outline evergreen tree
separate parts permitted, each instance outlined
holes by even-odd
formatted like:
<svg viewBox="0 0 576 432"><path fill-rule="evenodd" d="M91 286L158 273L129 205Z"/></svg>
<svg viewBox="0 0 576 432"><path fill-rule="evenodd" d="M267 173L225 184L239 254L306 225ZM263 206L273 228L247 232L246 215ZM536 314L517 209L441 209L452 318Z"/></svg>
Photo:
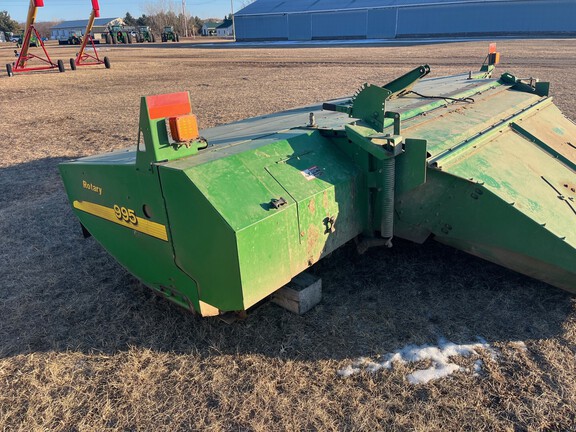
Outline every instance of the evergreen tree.
<svg viewBox="0 0 576 432"><path fill-rule="evenodd" d="M136 20L128 11L124 19L125 24L128 26L135 26L136 24Z"/></svg>
<svg viewBox="0 0 576 432"><path fill-rule="evenodd" d="M10 16L7 11L0 11L0 31L17 33L19 30L19 25L16 21L12 20Z"/></svg>
<svg viewBox="0 0 576 432"><path fill-rule="evenodd" d="M143 15L136 19L136 24L139 26L148 26L150 25L150 21L148 16L144 14Z"/></svg>

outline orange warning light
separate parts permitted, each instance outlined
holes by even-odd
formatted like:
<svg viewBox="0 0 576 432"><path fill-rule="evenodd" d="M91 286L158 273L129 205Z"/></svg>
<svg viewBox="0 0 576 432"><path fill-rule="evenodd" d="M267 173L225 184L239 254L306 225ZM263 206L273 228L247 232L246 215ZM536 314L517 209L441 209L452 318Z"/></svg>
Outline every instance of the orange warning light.
<svg viewBox="0 0 576 432"><path fill-rule="evenodd" d="M500 54L499 52L496 52L488 54L488 64L491 65L495 65L499 64L500 60Z"/></svg>
<svg viewBox="0 0 576 432"><path fill-rule="evenodd" d="M193 140L199 138L199 134L197 120L196 116L192 114L187 115L179 116L169 118L169 122L170 130L172 137L176 142L188 142Z"/></svg>
<svg viewBox="0 0 576 432"><path fill-rule="evenodd" d="M486 59L489 66L495 65L499 64L500 60L500 53L496 51L496 43L490 43L489 48L489 52Z"/></svg>

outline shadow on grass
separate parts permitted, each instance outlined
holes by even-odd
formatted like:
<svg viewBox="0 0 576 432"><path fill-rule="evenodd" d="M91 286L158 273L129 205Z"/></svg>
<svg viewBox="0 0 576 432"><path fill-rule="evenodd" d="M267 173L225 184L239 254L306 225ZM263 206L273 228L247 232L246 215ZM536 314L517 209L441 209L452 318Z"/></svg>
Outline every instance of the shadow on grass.
<svg viewBox="0 0 576 432"><path fill-rule="evenodd" d="M36 160L22 164L12 165L12 166L0 168L0 209L6 209L13 205L26 201L41 199L42 197L56 192L62 190L62 183L59 176L58 169L58 164L68 159L60 157L50 157Z"/></svg>
<svg viewBox="0 0 576 432"><path fill-rule="evenodd" d="M456 342L472 342L479 336L490 342L547 338L562 335L563 325L573 309L573 299L568 293L434 242L418 245L396 239L393 249L373 249L360 257L352 245L347 245L313 267L312 272L323 279L323 302L304 316L296 316L273 304L266 303L251 311L247 319L228 325L217 319L200 319L157 297L123 269L92 238L83 240L79 224L72 213L57 173L58 159L49 159L0 170L0 183L3 191L0 210L0 234L4 242L0 257L3 287L0 291L0 358L33 352L64 351L114 354L133 346L158 351L205 356L247 353L277 358L305 360L341 359L392 351L407 344L436 343L440 336Z"/></svg>

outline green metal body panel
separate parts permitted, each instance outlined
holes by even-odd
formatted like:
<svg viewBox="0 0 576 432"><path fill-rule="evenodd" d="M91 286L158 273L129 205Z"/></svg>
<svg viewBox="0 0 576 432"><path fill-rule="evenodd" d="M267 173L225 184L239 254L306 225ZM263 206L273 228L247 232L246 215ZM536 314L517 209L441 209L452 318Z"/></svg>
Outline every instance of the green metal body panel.
<svg viewBox="0 0 576 432"><path fill-rule="evenodd" d="M241 310L247 308L290 281L294 275L299 273L358 234L362 231L357 178L362 174L354 165L317 132L305 132L290 138L274 142L255 151L242 153L195 166L191 157L188 164L179 163L176 168L168 163L159 168L162 185L170 184L164 194L172 231L174 235L175 256L180 267L198 282L201 300L221 310ZM317 164L317 178L305 177L303 172ZM272 199L285 199L286 204L276 210L270 203ZM334 218L333 230L327 229L328 218Z"/></svg>
<svg viewBox="0 0 576 432"><path fill-rule="evenodd" d="M79 203L94 203L111 210L115 205L134 210L137 218L152 221L163 226L168 226L168 222L157 172L138 172L135 168L135 151L109 153L104 157L86 158L71 164L64 164L60 166L62 178L75 179L66 183L68 196L82 225L97 235L98 240L112 256L147 285L184 307L198 309L198 298L196 283L176 266L173 257L172 239L169 233L167 241L133 229L129 226L113 222L98 215L78 209ZM150 217L144 215L144 205Z"/></svg>
<svg viewBox="0 0 576 432"><path fill-rule="evenodd" d="M576 293L576 125L561 114L548 95L547 83L523 83L507 73L499 79L488 78L493 66L476 74L420 80L430 69L423 65L384 86L364 85L354 97L316 106L306 107L201 131L203 138L175 144L166 128L167 117L184 112L166 111L166 116L154 114L152 99L142 98L139 149L65 162L60 167L67 193L81 223L118 261L150 287L180 305L204 315L245 310L289 282L293 277L356 236L377 239L391 247L393 235L417 242L433 239Z"/></svg>

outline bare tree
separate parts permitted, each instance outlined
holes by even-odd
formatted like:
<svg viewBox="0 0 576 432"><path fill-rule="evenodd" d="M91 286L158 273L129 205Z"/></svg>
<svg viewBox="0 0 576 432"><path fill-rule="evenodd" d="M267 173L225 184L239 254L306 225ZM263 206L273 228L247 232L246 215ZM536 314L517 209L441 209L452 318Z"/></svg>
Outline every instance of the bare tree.
<svg viewBox="0 0 576 432"><path fill-rule="evenodd" d="M164 13L171 12L175 13L178 9L177 2L173 0L156 0L145 3L145 8L147 15L151 15L164 12Z"/></svg>
<svg viewBox="0 0 576 432"><path fill-rule="evenodd" d="M157 0L145 4L146 17L148 21L148 25L156 32L161 33L164 27L169 26L174 27L175 32L182 36L186 34L186 30L194 36L198 34L203 22L199 17L193 17L187 12L184 14L182 10L182 2L175 0Z"/></svg>
<svg viewBox="0 0 576 432"><path fill-rule="evenodd" d="M147 3L145 6L146 14L149 19L150 27L155 31L160 33L165 26L171 26L178 27L177 8L174 1L166 0L156 0L156 1Z"/></svg>
<svg viewBox="0 0 576 432"><path fill-rule="evenodd" d="M43 22L39 22L35 23L35 27L38 32L40 33L41 37L45 37L50 38L51 34L51 28L60 23L62 21L45 21Z"/></svg>

